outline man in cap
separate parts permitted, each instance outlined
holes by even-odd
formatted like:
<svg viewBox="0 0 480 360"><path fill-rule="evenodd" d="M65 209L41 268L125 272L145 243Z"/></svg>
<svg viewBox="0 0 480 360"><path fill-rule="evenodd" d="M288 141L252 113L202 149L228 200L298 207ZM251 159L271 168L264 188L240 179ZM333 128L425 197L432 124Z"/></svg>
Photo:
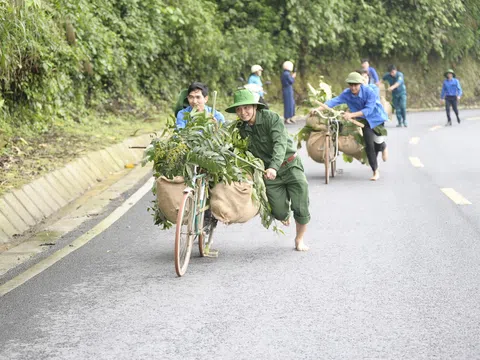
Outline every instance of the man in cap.
<svg viewBox="0 0 480 360"><path fill-rule="evenodd" d="M208 98L208 89L206 85L202 83L198 82L193 82L187 90L187 98L189 106L179 111L176 116L176 128L184 128L187 122L185 119L185 113L190 112L194 109L200 112L205 111L210 114L212 113L212 108L206 105ZM225 121L224 116L219 112L215 110L213 117L216 121L223 124Z"/></svg>
<svg viewBox="0 0 480 360"><path fill-rule="evenodd" d="M308 184L302 163L297 154L292 138L288 134L283 122L278 114L266 109L263 103L256 102L254 96L247 88L234 92L234 104L227 108L225 112L236 113L239 119L239 128L241 136L249 139L248 149L255 156L263 160L266 170L264 178L268 200L271 206L273 216L288 226L290 222L290 212L293 211L296 226L295 249L299 251L305 251L309 249L304 242L304 235L306 231L307 225L310 220Z"/></svg>
<svg viewBox="0 0 480 360"><path fill-rule="evenodd" d="M406 110L407 96L406 87L404 81L404 74L397 70L396 65L389 65L387 73L383 76L383 80L389 81L390 87L387 88L387 90L392 92L392 99L394 108L398 123L397 128L402 126L407 127L406 114Z"/></svg>
<svg viewBox="0 0 480 360"><path fill-rule="evenodd" d="M446 78L443 83L441 95L441 101L445 103L446 112L448 120L446 126L452 126L450 114L450 107L452 106L457 119L458 124L460 124L459 112L458 111L457 102L461 97L463 92L460 83L452 69L448 69L444 74L445 78Z"/></svg>
<svg viewBox="0 0 480 360"><path fill-rule="evenodd" d="M373 171L373 175L370 180L375 181L379 179L380 175L378 169L377 154L382 151L382 158L385 162L388 157L388 152L384 137L386 131L383 126L388 117L379 99L371 88L364 84L364 77L357 72L352 72L347 77L346 81L349 87L342 92L339 96L334 98L319 106L318 110L326 110L345 103L349 108L350 112L345 112L343 116L345 120L358 119L364 126L362 129L366 152L369 164Z"/></svg>

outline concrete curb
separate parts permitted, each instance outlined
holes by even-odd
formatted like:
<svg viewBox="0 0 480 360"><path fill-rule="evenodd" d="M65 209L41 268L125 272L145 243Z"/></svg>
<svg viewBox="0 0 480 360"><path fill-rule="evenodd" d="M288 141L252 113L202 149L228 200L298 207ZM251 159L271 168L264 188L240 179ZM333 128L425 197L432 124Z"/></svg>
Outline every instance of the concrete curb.
<svg viewBox="0 0 480 360"><path fill-rule="evenodd" d="M143 150L129 148L133 146L147 146L151 141L151 135L147 134L133 138L129 138L120 143L98 151L92 152L67 164L62 168L49 173L20 188L7 193L0 198L0 245L14 242L15 238L31 230L43 221L79 197L96 184L104 180L111 175L124 169L127 164L137 164L142 160Z"/></svg>

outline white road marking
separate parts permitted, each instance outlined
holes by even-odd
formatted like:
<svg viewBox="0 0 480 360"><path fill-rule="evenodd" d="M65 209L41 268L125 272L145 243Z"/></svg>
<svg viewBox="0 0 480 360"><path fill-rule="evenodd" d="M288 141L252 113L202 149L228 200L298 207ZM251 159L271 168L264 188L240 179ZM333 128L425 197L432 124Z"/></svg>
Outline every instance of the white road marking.
<svg viewBox="0 0 480 360"><path fill-rule="evenodd" d="M409 143L415 145L419 143L420 139L419 137L413 137L411 138Z"/></svg>
<svg viewBox="0 0 480 360"><path fill-rule="evenodd" d="M441 191L447 196L455 203L459 205L468 205L472 203L469 201L460 194L457 192L452 188L442 188Z"/></svg>
<svg viewBox="0 0 480 360"><path fill-rule="evenodd" d="M71 253L80 248L112 225L141 199L147 192L151 191L154 181L153 177L138 190L120 206L116 209L107 217L94 227L75 240L68 246L55 252L50 256L4 284L0 286L0 297L1 297L28 281Z"/></svg>
<svg viewBox="0 0 480 360"><path fill-rule="evenodd" d="M409 157L409 159L411 163L414 167L424 167L424 166L421 162L419 158L415 157Z"/></svg>
<svg viewBox="0 0 480 360"><path fill-rule="evenodd" d="M467 120L480 120L480 117L469 117L471 118L467 118Z"/></svg>
<svg viewBox="0 0 480 360"><path fill-rule="evenodd" d="M437 125L429 129L429 131L435 131L444 127L445 126L439 125Z"/></svg>

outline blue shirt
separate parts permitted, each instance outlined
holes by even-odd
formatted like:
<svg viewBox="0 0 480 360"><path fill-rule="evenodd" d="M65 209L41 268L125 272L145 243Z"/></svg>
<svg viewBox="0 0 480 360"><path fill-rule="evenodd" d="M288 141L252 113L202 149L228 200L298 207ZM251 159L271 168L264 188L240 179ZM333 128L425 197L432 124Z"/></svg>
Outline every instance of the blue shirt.
<svg viewBox="0 0 480 360"><path fill-rule="evenodd" d="M372 83L368 84L368 87L373 90L375 94L377 99L380 99L380 90L378 86Z"/></svg>
<svg viewBox="0 0 480 360"><path fill-rule="evenodd" d="M377 73L375 69L373 67L369 67L368 69L368 73L370 78L369 83L371 84L375 84L379 82L379 78Z"/></svg>
<svg viewBox="0 0 480 360"><path fill-rule="evenodd" d="M187 122L184 118L184 114L192 111L192 107L188 105L188 107L179 111L177 115L176 125L177 129L184 128L185 128ZM225 119L223 115L219 112L215 110L214 118L220 123L225 123ZM206 105L205 106L205 110L208 114L212 112L212 108Z"/></svg>
<svg viewBox="0 0 480 360"><path fill-rule="evenodd" d="M397 71L395 77L391 77L390 73L386 73L383 77L383 80L387 80L390 85L391 86L398 82L399 84L400 82L400 86L393 90L392 94L397 96L401 95L406 94L406 89L404 81L404 76L402 72Z"/></svg>
<svg viewBox="0 0 480 360"><path fill-rule="evenodd" d="M255 74L251 74L248 80L248 84L254 84L259 86L263 88L263 85L260 76L259 76ZM263 97L264 93L263 91L260 91L258 92L261 97Z"/></svg>
<svg viewBox="0 0 480 360"><path fill-rule="evenodd" d="M461 97L463 93L460 83L456 78L452 78L451 80L445 79L443 83L441 95L441 99L444 99L446 95L447 96L454 96Z"/></svg>
<svg viewBox="0 0 480 360"><path fill-rule="evenodd" d="M373 90L366 85L362 84L358 95L353 95L349 88L345 89L340 95L326 102L325 104L330 107L334 107L343 104L347 104L351 112L361 111L364 115L360 118L366 119L372 129L379 125L383 124L388 118L388 117L379 99L375 94Z"/></svg>

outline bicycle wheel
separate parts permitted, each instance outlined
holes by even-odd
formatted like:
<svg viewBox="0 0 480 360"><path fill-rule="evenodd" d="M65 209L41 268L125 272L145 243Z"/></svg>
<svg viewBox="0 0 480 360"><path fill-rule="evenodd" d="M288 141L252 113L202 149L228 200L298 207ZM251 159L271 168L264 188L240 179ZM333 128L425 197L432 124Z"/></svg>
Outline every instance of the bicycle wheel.
<svg viewBox="0 0 480 360"><path fill-rule="evenodd" d="M330 164L330 138L328 135L325 137L324 154L325 174L325 184L329 184L329 170L331 165Z"/></svg>
<svg viewBox="0 0 480 360"><path fill-rule="evenodd" d="M183 276L185 273L188 266L191 254L194 235L194 220L195 216L194 209L194 195L192 191L184 194L184 196L178 212L176 228L174 256L175 262L175 269L178 276Z"/></svg>

